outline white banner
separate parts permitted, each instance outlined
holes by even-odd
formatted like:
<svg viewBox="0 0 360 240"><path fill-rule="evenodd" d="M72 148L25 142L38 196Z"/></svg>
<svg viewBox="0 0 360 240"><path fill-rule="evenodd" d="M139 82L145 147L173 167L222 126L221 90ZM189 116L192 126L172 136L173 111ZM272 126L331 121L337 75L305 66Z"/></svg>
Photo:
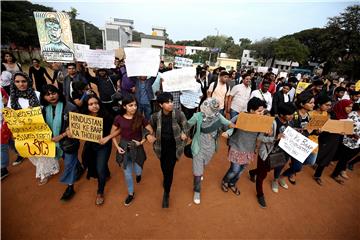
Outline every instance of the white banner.
<svg viewBox="0 0 360 240"><path fill-rule="evenodd" d="M88 67L93 68L105 68L109 69L115 67L114 63L115 57L115 51L113 50L85 50L84 53L85 59Z"/></svg>
<svg viewBox="0 0 360 240"><path fill-rule="evenodd" d="M179 57L175 57L175 67L179 68L188 67L192 67L193 65L193 60L188 58Z"/></svg>
<svg viewBox="0 0 360 240"><path fill-rule="evenodd" d="M177 69L169 71L162 73L162 78L164 79L163 83L162 81L163 91L169 92L173 91L190 90L196 89L197 87L196 85L197 83L195 79L196 73L196 69L192 67L187 67L185 68Z"/></svg>
<svg viewBox="0 0 360 240"><path fill-rule="evenodd" d="M125 61L127 73L127 77L138 76L153 76L153 77L157 76L158 71L160 63L160 49L152 48L125 48Z"/></svg>
<svg viewBox="0 0 360 240"><path fill-rule="evenodd" d="M74 43L75 57L76 61L82 62L86 62L85 53L85 51L90 49L90 45L80 44Z"/></svg>
<svg viewBox="0 0 360 240"><path fill-rule="evenodd" d="M285 137L281 139L279 143L279 147L280 147L291 156L302 163L304 163L305 160L318 145L318 144L312 141L301 134L292 128L291 127L287 127L284 132Z"/></svg>

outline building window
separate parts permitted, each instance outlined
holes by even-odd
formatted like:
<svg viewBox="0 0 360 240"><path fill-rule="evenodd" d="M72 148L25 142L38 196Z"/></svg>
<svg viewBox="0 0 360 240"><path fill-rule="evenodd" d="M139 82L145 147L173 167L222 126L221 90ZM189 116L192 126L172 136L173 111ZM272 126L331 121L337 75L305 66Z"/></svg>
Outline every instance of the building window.
<svg viewBox="0 0 360 240"><path fill-rule="evenodd" d="M247 57L247 54L245 54L244 57Z"/></svg>
<svg viewBox="0 0 360 240"><path fill-rule="evenodd" d="M115 29L111 29L107 28L106 31L106 39L109 41L119 41L119 31Z"/></svg>

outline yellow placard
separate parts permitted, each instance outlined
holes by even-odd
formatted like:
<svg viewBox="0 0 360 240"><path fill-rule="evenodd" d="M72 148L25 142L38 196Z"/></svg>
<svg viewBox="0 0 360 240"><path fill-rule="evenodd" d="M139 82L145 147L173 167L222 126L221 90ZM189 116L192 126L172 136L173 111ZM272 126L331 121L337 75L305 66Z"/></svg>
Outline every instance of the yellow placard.
<svg viewBox="0 0 360 240"><path fill-rule="evenodd" d="M310 84L310 83L303 82L299 82L296 88L296 94L299 94L305 90Z"/></svg>
<svg viewBox="0 0 360 240"><path fill-rule="evenodd" d="M35 157L40 156L51 157L55 157L55 153L56 149L55 142L51 141L52 137L52 132L48 125L45 122L43 117L42 112L40 107L33 107L35 108L30 108L18 110L15 110L7 108L3 109L3 115L5 120L15 139L15 146L20 156L25 157Z"/></svg>
<svg viewBox="0 0 360 240"><path fill-rule="evenodd" d="M274 120L274 117L267 116L265 115L252 114L241 112L238 116L238 118L236 124L236 128L242 129L243 130L253 132L262 132L266 133L270 131L272 128L272 124Z"/></svg>
<svg viewBox="0 0 360 240"><path fill-rule="evenodd" d="M71 132L73 136L71 137L78 139L87 141L96 142L98 143L101 138L102 138L103 130L103 120L102 118L71 112L69 114L70 121L69 122L69 127Z"/></svg>

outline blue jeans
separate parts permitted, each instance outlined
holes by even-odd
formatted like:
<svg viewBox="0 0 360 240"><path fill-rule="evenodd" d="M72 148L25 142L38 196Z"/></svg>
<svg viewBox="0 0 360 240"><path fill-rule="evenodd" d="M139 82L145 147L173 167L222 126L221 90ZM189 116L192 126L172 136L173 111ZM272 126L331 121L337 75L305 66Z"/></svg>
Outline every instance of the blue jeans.
<svg viewBox="0 0 360 240"><path fill-rule="evenodd" d="M317 154L312 153L305 159L304 163L302 163L297 160L293 158L291 158L291 164L289 168L281 175L285 176L290 177L296 173L301 171L303 165L314 165L317 157Z"/></svg>
<svg viewBox="0 0 360 240"><path fill-rule="evenodd" d="M220 108L219 113L225 117L225 108L221 109Z"/></svg>
<svg viewBox="0 0 360 240"><path fill-rule="evenodd" d="M139 107L139 111L142 115L143 112L145 117L147 119L145 120L150 120L150 118L152 111L150 103L148 104L141 104L140 102Z"/></svg>
<svg viewBox="0 0 360 240"><path fill-rule="evenodd" d="M235 111L232 109L230 111L230 119L231 119L239 114L239 112Z"/></svg>
<svg viewBox="0 0 360 240"><path fill-rule="evenodd" d="M134 186L133 182L132 173L134 171L136 176L140 176L142 173L142 169L137 163L130 160L128 156L126 168L127 169L123 169L126 182L127 184L128 192L131 196L134 192Z"/></svg>
<svg viewBox="0 0 360 240"><path fill-rule="evenodd" d="M239 165L241 164L231 162L230 168L228 170L223 179L224 184L225 183L227 183L231 186L233 186L236 184L239 179L241 174L244 170L248 164Z"/></svg>
<svg viewBox="0 0 360 240"><path fill-rule="evenodd" d="M76 180L77 176L77 164L81 164L80 163L78 159L78 152L74 153L64 153L64 171L59 181L68 185L72 185Z"/></svg>
<svg viewBox="0 0 360 240"><path fill-rule="evenodd" d="M1 168L5 168L8 167L9 163L9 144L1 144Z"/></svg>

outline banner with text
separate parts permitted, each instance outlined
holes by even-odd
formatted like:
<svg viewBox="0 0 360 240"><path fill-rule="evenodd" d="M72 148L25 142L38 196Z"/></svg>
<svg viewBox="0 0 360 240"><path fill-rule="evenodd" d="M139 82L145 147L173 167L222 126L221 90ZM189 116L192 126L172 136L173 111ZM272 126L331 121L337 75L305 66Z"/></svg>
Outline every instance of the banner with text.
<svg viewBox="0 0 360 240"><path fill-rule="evenodd" d="M292 128L291 127L287 127L284 132L285 137L281 139L279 143L279 147L280 147L291 156L302 163L304 163L305 160L318 145L318 144L312 141L301 134Z"/></svg>
<svg viewBox="0 0 360 240"><path fill-rule="evenodd" d="M113 50L93 50L89 49L84 51L84 56L88 67L93 68L104 68L108 69L113 68L115 67L114 63L115 57L115 51Z"/></svg>
<svg viewBox="0 0 360 240"><path fill-rule="evenodd" d="M137 76L153 76L153 77L157 76L158 71L160 63L160 49L152 48L125 48L125 59L127 74L128 77Z"/></svg>
<svg viewBox="0 0 360 240"><path fill-rule="evenodd" d="M192 90L197 88L197 83L195 78L196 74L196 69L193 67L184 67L186 68L177 69L169 71L162 73L162 77L164 81L162 82L163 90L164 91L168 92L175 91L188 90Z"/></svg>
<svg viewBox="0 0 360 240"><path fill-rule="evenodd" d="M94 142L98 143L101 138L102 138L103 130L103 120L102 118L71 112L69 114L69 126L72 137L77 139Z"/></svg>
<svg viewBox="0 0 360 240"><path fill-rule="evenodd" d="M12 133L15 140L15 146L20 156L25 157L37 157L41 156L48 157L55 157L55 142L51 141L52 137L52 132L48 125L45 122L43 117L42 112L40 107L33 107L35 108L30 108L18 110L15 110L7 108L3 109L3 115L6 122L8 126Z"/></svg>
<svg viewBox="0 0 360 240"><path fill-rule="evenodd" d="M90 45L80 44L78 44L74 43L75 57L76 61L82 62L86 62L85 53L85 51L90 49Z"/></svg>
<svg viewBox="0 0 360 240"><path fill-rule="evenodd" d="M193 60L188 58L179 57L175 57L175 67L179 68L188 67L192 67L193 65Z"/></svg>

